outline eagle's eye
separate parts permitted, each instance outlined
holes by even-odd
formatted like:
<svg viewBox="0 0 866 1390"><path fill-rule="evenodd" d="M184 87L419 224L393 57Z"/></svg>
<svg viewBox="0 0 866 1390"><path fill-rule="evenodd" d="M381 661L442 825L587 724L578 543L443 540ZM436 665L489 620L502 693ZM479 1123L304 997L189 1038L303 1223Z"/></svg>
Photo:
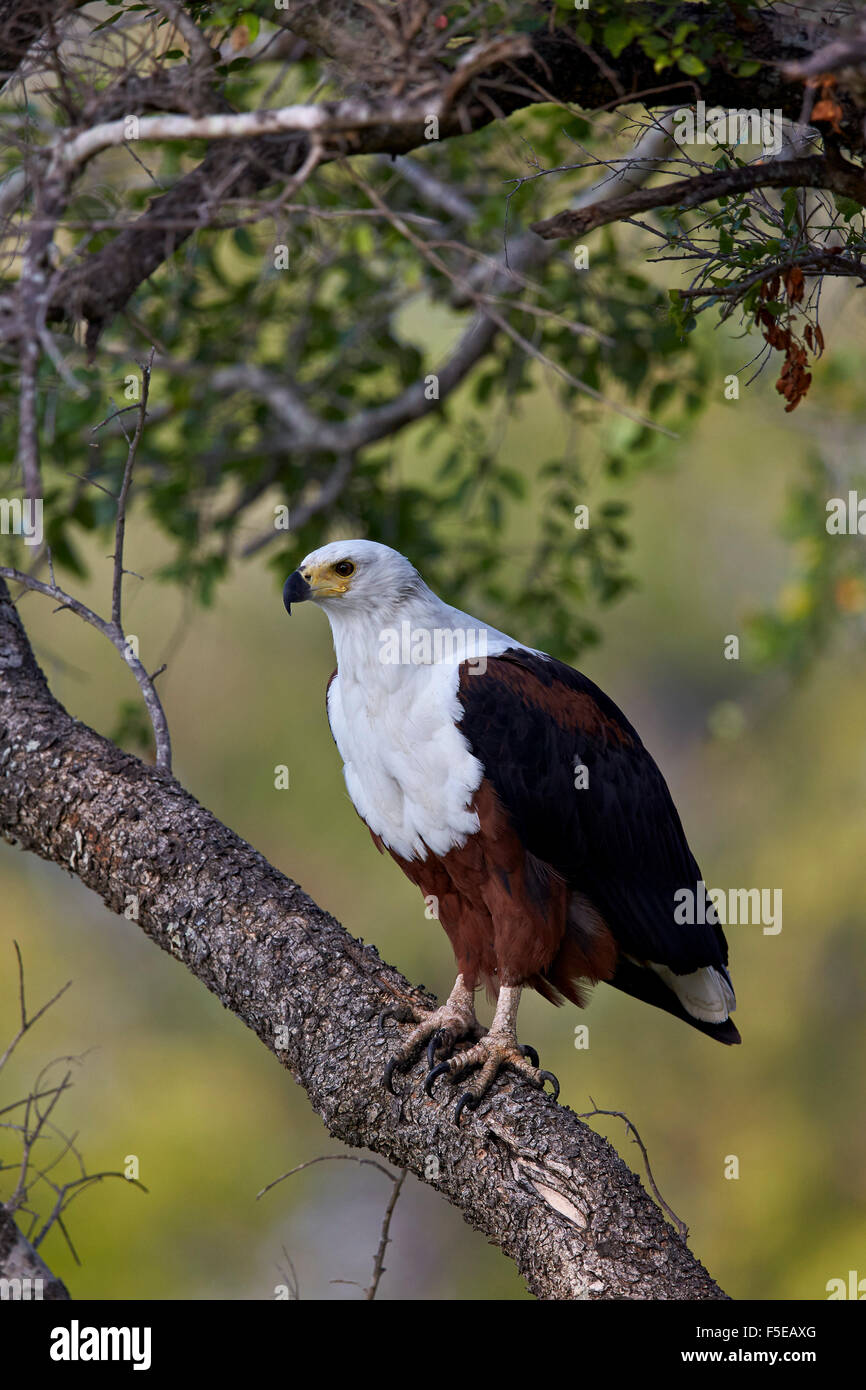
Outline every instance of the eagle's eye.
<svg viewBox="0 0 866 1390"><path fill-rule="evenodd" d="M334 564L333 568L335 573L342 577L349 577L355 572L355 565L351 561L343 560Z"/></svg>

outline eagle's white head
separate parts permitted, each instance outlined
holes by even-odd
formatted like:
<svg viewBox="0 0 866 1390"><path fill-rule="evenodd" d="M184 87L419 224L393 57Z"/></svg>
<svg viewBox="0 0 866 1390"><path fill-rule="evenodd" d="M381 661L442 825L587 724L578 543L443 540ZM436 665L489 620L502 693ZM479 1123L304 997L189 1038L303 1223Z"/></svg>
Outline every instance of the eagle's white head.
<svg viewBox="0 0 866 1390"><path fill-rule="evenodd" d="M381 619L400 610L407 601L430 592L418 573L405 557L390 547L369 540L355 539L328 543L306 556L284 585L283 601L290 614L293 603L311 600L320 605L332 619L352 615L376 616Z"/></svg>

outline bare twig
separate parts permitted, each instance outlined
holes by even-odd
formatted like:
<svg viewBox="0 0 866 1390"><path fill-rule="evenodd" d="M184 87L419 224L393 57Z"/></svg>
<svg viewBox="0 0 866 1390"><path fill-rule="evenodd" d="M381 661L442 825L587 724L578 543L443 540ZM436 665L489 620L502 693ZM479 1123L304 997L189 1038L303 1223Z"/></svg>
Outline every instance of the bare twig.
<svg viewBox="0 0 866 1390"><path fill-rule="evenodd" d="M370 1301L375 1299L382 1275L385 1271L384 1260L386 1250L390 1237L390 1226L394 1211L408 1170L404 1169L396 1175L391 1175L393 1183L392 1192L384 1213L379 1243L374 1260L373 1277L371 1284L365 1291L365 1300Z"/></svg>
<svg viewBox="0 0 866 1390"><path fill-rule="evenodd" d="M39 581L33 573L27 574L10 567L0 567L2 577L20 584L26 589L39 592L58 601L61 608L68 608L103 634L123 657L138 683L153 729L156 751L156 764L167 771L171 771L171 742L166 716L154 684L156 673L150 675L131 647L122 624L122 585L124 572L123 557L127 503L134 465L147 417L147 407L154 354L152 348L148 361L141 364L142 376L141 398L136 407L137 419L133 436L129 436L120 422L128 447L120 491L116 499L117 504L113 566L111 620L105 620L88 607L61 589L55 581L50 551L47 555L50 568L50 582ZM127 407L113 411L93 429L98 430L111 420L120 419Z"/></svg>
<svg viewBox="0 0 866 1390"><path fill-rule="evenodd" d="M386 1249L390 1239L390 1228L393 1214L408 1170L402 1169L396 1174L377 1161L348 1154L321 1155L297 1165L261 1189L256 1195L257 1200L287 1178L321 1162L347 1161L375 1168L392 1182L392 1191L384 1213L379 1242L374 1256L372 1281L364 1291L364 1298L368 1301L374 1300L385 1270L384 1261Z"/></svg>
<svg viewBox="0 0 866 1390"><path fill-rule="evenodd" d="M47 583L11 567L0 566L0 577L19 584L26 589L38 592L57 601L61 609L69 609L108 638L128 664L140 688L152 725L156 747L156 766L171 771L171 748L170 735L164 710L153 683L153 679L129 646L125 635L114 623L101 618L91 609L53 583Z"/></svg>
<svg viewBox="0 0 866 1390"><path fill-rule="evenodd" d="M348 454L341 458L321 484L315 496L296 507L290 508L289 514L291 530L297 531L313 517L332 505L337 499L351 477L354 460L353 456ZM248 557L272 542L278 532L272 527L245 546L241 551L242 557Z"/></svg>
<svg viewBox="0 0 866 1390"><path fill-rule="evenodd" d="M38 1296L53 1298L69 1297L66 1291L37 1256L36 1251L54 1225L59 1227L77 1263L78 1257L63 1219L64 1214L74 1198L93 1184L111 1176L123 1178L146 1191L139 1181L117 1172L88 1173L75 1142L77 1136L64 1134L52 1117L61 1098L71 1085L71 1070L67 1070L56 1084L48 1085L45 1079L49 1070L60 1062L80 1061L80 1058L57 1058L43 1067L28 1095L3 1107L0 1115L23 1109L22 1123L2 1121L0 1128L17 1132L21 1139L21 1158L14 1164L0 1164L0 1171L17 1167L17 1178L11 1195L0 1207L0 1276L7 1278L34 1277L42 1280L48 1289ZM69 987L68 982L33 1014L28 1016L22 954L16 941L14 945L18 966L19 1029L0 1059L1 1070L19 1042ZM53 1191L55 1200L37 1235L31 1234L38 1218L33 1210L32 1193L42 1182ZM70 1153L74 1157L80 1170L79 1176L59 1183L50 1175ZM37 1163L34 1159L37 1149L52 1138L61 1142L45 1161ZM16 1212L26 1213L31 1219L30 1230L25 1237L11 1220Z"/></svg>
<svg viewBox="0 0 866 1390"><path fill-rule="evenodd" d="M661 1195L653 1176L646 1148L633 1122L622 1111L604 1110L595 1107L592 1111L580 1113L578 1118L587 1119L601 1115L619 1118L625 1122L627 1134L631 1133L633 1140L640 1148L644 1161L648 1180L652 1191L658 1203L669 1216L685 1242L688 1237L688 1227L676 1214Z"/></svg>
<svg viewBox="0 0 866 1390"><path fill-rule="evenodd" d="M0 1070L4 1066L14 1049L29 1030L42 1016L65 992L72 985L70 980L63 986L43 1005L39 1008L35 1014L28 1018L26 1007L23 960L18 942L14 940L13 944L18 963L20 1026L18 1032L13 1038L0 1058Z"/></svg>
<svg viewBox="0 0 866 1390"><path fill-rule="evenodd" d="M818 49L807 58L785 64L782 69L782 75L789 81L813 77L825 72L833 72L846 67L859 68L866 60L866 29L861 18L859 31L853 30L849 34L840 36Z"/></svg>
<svg viewBox="0 0 866 1390"><path fill-rule="evenodd" d="M291 382L251 363L219 369L210 380L215 392L245 390L265 400L277 419L289 432L288 441L293 452L333 454L345 462L336 466L314 498L291 511L292 529L297 529L323 506L333 503L351 474L346 462L367 446L442 408L443 402L463 383L475 365L487 355L500 335L501 314L488 312L488 306L507 305L498 292L508 286L530 284L525 273L545 264L557 250L528 232L512 239L500 257L482 259L456 283L452 302L456 308L475 305L476 311L452 352L432 369L438 383L438 396L427 391L423 380L409 386L388 401L356 412L344 421L334 422L318 416ZM613 173L577 196L576 207L594 199L600 186L612 183L632 189L643 185L671 143L671 114L666 114L640 136L630 158L617 161ZM246 545L241 554L248 557L275 541L282 534L272 526ZM437 182L428 184L426 169L422 174L430 198L440 201L450 193ZM232 516L261 493L257 488L231 508ZM372 210L390 218L391 210L379 204ZM584 326L572 323L568 326L578 333Z"/></svg>
<svg viewBox="0 0 866 1390"><path fill-rule="evenodd" d="M421 161L405 156L399 156L393 160L381 155L380 161L384 169L394 168L402 177L429 206L445 212L448 217L459 223L471 222L477 214L473 204L456 189L445 183L429 170Z"/></svg>
<svg viewBox="0 0 866 1390"><path fill-rule="evenodd" d="M215 62L217 55L210 46L205 36L191 17L184 11L183 7L172 0L149 0L150 7L169 19L187 43L190 52L191 62L194 67L211 68Z"/></svg>
<svg viewBox="0 0 866 1390"><path fill-rule="evenodd" d="M120 1179L146 1193L148 1189L140 1180L128 1177L125 1173L113 1170L109 1170L91 1174L85 1174L62 1185L51 1184L56 1193L56 1203L33 1242L33 1246L37 1249L55 1223L62 1224L61 1217L73 1200L89 1187L108 1178ZM81 1263L70 1244L76 1263Z"/></svg>
<svg viewBox="0 0 866 1390"><path fill-rule="evenodd" d="M330 1154L328 1155L321 1155L297 1165L259 1190L256 1196L256 1201L285 1180L299 1172L322 1162L339 1161L348 1161L375 1168L392 1180L395 1176L382 1164L373 1159L362 1158L349 1154Z"/></svg>
<svg viewBox="0 0 866 1390"><path fill-rule="evenodd" d="M533 51L529 35L498 36L478 43L460 58L441 99L441 113L445 112L451 108L460 92L480 73L513 59L529 57Z"/></svg>
<svg viewBox="0 0 866 1390"><path fill-rule="evenodd" d="M152 347L148 361L141 364L142 374L141 395L134 434L128 443L128 450L121 487L117 500L113 581L112 590L112 622L118 631L122 633L122 604L123 554L127 501L137 452L145 424L151 376L155 349ZM115 412L115 416L119 416L120 412Z"/></svg>
<svg viewBox="0 0 866 1390"><path fill-rule="evenodd" d="M68 608L103 634L114 645L131 669L140 689L150 718L155 740L157 766L171 771L171 746L169 730L163 707L154 685L155 675L150 675L130 646L122 624L122 582L125 571L123 565L126 512L132 473L146 418L151 374L154 354L152 349L148 363L142 363L142 387L134 434L128 438L128 449L120 492L117 497L111 616L110 621L103 619L91 609L61 589L55 582L52 567L50 582L40 581L33 575L8 567L0 567L0 574L30 590L38 592L57 600L62 608ZM94 429L121 415L121 410L114 412Z"/></svg>
<svg viewBox="0 0 866 1390"><path fill-rule="evenodd" d="M473 289L463 276L455 274L439 255L408 226L402 218L387 207L376 190L361 177L355 167L346 169L350 176L383 213L390 218L394 226L437 271L455 284L478 305L480 311L490 319L494 325L517 345L530 357L538 361L582 394L647 428L672 437L672 432L660 426L654 421L620 403L608 399L600 392L575 376L564 367L541 351L523 334L518 331L490 302L484 293Z"/></svg>

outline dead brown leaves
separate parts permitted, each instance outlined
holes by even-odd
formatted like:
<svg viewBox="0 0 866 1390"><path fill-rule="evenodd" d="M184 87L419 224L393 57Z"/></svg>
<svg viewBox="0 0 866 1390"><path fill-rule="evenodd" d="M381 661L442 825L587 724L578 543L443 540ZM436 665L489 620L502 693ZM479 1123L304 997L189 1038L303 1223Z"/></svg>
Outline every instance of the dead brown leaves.
<svg viewBox="0 0 866 1390"><path fill-rule="evenodd" d="M824 349L823 333L818 323L807 323L800 338L792 326L794 306L802 303L805 291L804 275L801 267L793 265L762 282L760 289L760 302L755 314L756 320L763 330L762 336L771 348L784 353L784 361L780 375L776 383L776 389L786 400L785 412L792 412L807 395L813 376L808 369L808 352L818 356ZM787 301L787 308L775 313L768 305L778 299L781 293Z"/></svg>
<svg viewBox="0 0 866 1390"><path fill-rule="evenodd" d="M818 89L818 97L811 110L810 121L817 123L828 123L833 133L842 134L840 120L843 114L842 108L835 96L834 90L837 84L837 78L830 72L823 72L807 80L806 87Z"/></svg>

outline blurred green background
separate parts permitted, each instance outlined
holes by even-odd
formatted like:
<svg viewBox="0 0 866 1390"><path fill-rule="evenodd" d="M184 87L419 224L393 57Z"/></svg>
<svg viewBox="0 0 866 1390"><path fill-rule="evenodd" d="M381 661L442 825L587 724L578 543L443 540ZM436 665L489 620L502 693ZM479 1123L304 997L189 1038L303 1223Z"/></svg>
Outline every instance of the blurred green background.
<svg viewBox="0 0 866 1390"><path fill-rule="evenodd" d="M821 653L802 679L756 668L750 617L761 611L797 612L804 543L779 533L787 489L806 479L816 450L849 458L864 412L854 384L862 372L863 313L851 295L838 303L832 347L804 407L786 417L768 373L733 402L723 399L723 376L749 358L753 347L700 329L714 358L708 411L630 486L638 588L603 616L604 641L580 663L624 709L660 762L709 885L782 888L785 925L776 937L744 925L728 929L743 1047L726 1049L661 1013L600 985L585 1015L525 996L520 1030L562 1082L562 1100L576 1110L623 1109L641 1132L662 1194L689 1227L691 1247L732 1297L821 1299L828 1280L866 1269L866 1132L862 1123L866 1004L863 910L866 755L862 619ZM147 1195L117 1179L89 1189L69 1208L68 1227L82 1263L77 1267L56 1227L43 1245L44 1256L78 1298L270 1298L293 1263L301 1297L356 1298L368 1281L389 1186L375 1170L349 1163L317 1164L256 1201L256 1191L288 1168L322 1153L341 1152L275 1059L185 971L56 868L2 844L0 851L0 1020L4 1037L14 1031L17 1006L13 938L22 945L31 1010L70 978L73 986L24 1041L4 1075L0 1106L24 1094L52 1057L73 1057L74 1086L57 1107L58 1125L75 1140L90 1170L119 1169L136 1154ZM128 563L146 582L128 581L127 624L155 665L171 652L162 690L173 733L176 775L193 794L407 975L445 996L454 978L449 942L390 860L376 855L347 798L323 708L332 657L326 619L309 605L287 620L275 577L261 558L236 568L210 611L190 609L178 593L148 580L165 556L165 543L133 505L128 531ZM398 1203L380 1298L527 1298L517 1272L432 1191L410 1177ZM34 594L20 608L55 693L77 717L108 733L135 686L104 639ZM561 441L562 427L541 381L505 429L499 457L528 474ZM108 599L111 545L90 544L91 579L72 590L101 609ZM425 478L409 431L396 442L394 460L402 476ZM640 1155L619 1121L595 1121L639 1172ZM520 516L504 542L505 556L522 554ZM727 634L741 637L740 662L722 656ZM589 1023L590 1048L574 1050L574 1028ZM274 767L290 768L290 789L274 790ZM17 1153L15 1135L1 1132L4 1161ZM840 596L856 618L862 594ZM736 1181L724 1176L731 1155L740 1163Z"/></svg>

